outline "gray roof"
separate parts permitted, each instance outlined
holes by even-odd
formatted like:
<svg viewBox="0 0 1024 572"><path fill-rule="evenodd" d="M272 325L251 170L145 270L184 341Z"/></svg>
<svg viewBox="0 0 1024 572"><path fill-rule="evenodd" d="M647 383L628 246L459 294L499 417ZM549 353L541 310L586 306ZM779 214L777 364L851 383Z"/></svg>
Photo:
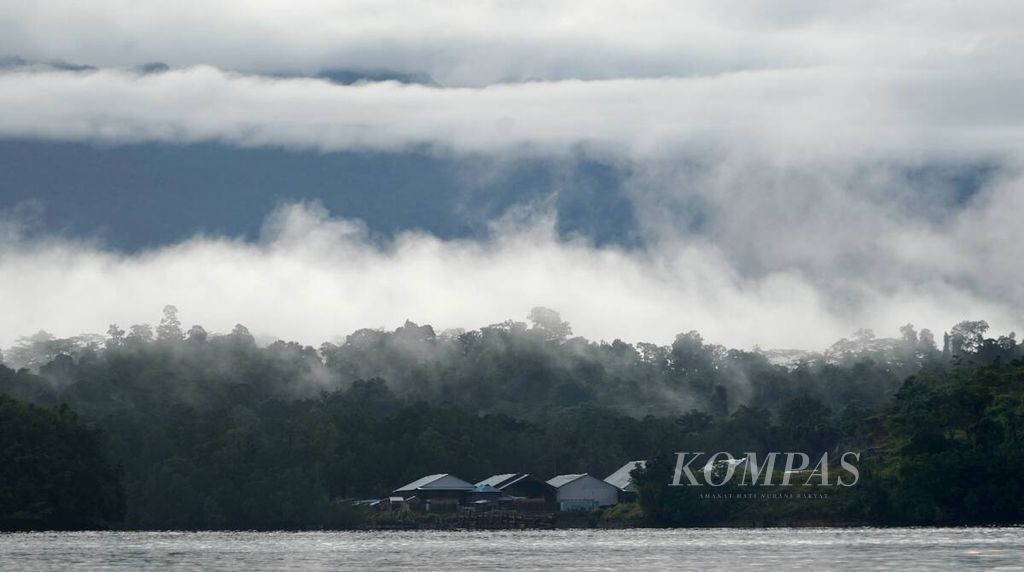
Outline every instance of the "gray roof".
<svg viewBox="0 0 1024 572"><path fill-rule="evenodd" d="M411 492L419 490L438 490L461 491L468 491L474 488L472 484L449 474L433 474L421 478L395 490L392 492Z"/></svg>
<svg viewBox="0 0 1024 572"><path fill-rule="evenodd" d="M508 481L521 474L517 473L508 473L506 474L500 474L494 475L475 484L478 486L487 485L496 487Z"/></svg>
<svg viewBox="0 0 1024 572"><path fill-rule="evenodd" d="M635 491L636 487L632 480L630 473L638 467L645 467L647 461L643 460L637 460L628 462L610 475L604 479L604 481L622 490Z"/></svg>
<svg viewBox="0 0 1024 572"><path fill-rule="evenodd" d="M555 488L559 488L582 477L587 476L586 472L581 474L568 474L556 476L546 482Z"/></svg>
<svg viewBox="0 0 1024 572"><path fill-rule="evenodd" d="M504 489L519 482L531 477L531 475L527 473L509 473L503 474L494 475L476 484L479 485L489 485L500 489Z"/></svg>
<svg viewBox="0 0 1024 572"><path fill-rule="evenodd" d="M494 486L486 484L478 484L474 486L471 492L474 493L496 493L500 494L502 491Z"/></svg>

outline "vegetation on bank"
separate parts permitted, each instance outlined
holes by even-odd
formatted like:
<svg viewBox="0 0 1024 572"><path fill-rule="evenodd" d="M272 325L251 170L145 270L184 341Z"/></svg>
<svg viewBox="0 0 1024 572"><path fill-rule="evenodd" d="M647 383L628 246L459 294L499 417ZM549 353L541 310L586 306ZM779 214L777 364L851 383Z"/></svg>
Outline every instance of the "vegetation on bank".
<svg viewBox="0 0 1024 572"><path fill-rule="evenodd" d="M66 405L54 408L37 407L0 395L0 528L34 528L43 526L65 528L94 528L122 520L124 508L121 474L103 453L99 431L82 423Z"/></svg>
<svg viewBox="0 0 1024 572"><path fill-rule="evenodd" d="M1004 524L1024 522L1024 359L1018 358L1004 364L1000 358L989 364L963 363L945 371L924 373L908 378L890 402L880 411L866 416L839 434L834 447L839 450L861 450L860 481L853 487L800 486L806 475L787 487L742 486L738 478L715 490L708 499L709 487L670 486L676 461L668 455L659 456L636 474L643 506L654 522L671 525L714 525L747 522L758 525L799 523L941 525ZM790 498L794 495L822 495L826 498Z"/></svg>
<svg viewBox="0 0 1024 572"><path fill-rule="evenodd" d="M382 497L398 485L430 473L451 472L472 479L512 470L545 476L573 471L606 475L629 459L651 459L641 481L640 509L626 504L594 516L601 521L676 525L870 522L928 524L1022 522L1022 439L1024 435L1024 363L1014 336L988 337L985 322L962 322L939 345L929 331L905 327L898 338L880 338L863 331L821 353L796 353L746 352L705 343L695 331L680 335L671 346L594 342L575 337L553 311L537 309L530 324L507 322L472 331L435 333L432 328L409 323L393 332L360 330L341 343L312 348L287 341L260 346L242 325L227 335L211 335L197 325L184 332L171 306L158 326L111 327L107 336L58 339L40 333L5 351L4 362L25 368L0 367L0 472L0 519L25 519L58 526L70 521L140 528L349 528L367 522L368 513L352 506L351 499ZM668 487L673 451L803 452L846 451L865 451L860 483L821 502L796 499L766 502L700 499L687 487Z"/></svg>

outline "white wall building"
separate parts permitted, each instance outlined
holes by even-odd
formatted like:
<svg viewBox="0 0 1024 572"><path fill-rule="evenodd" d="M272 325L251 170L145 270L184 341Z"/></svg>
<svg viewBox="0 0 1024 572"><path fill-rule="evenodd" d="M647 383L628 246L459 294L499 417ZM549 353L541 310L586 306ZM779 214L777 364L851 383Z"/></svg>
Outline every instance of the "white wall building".
<svg viewBox="0 0 1024 572"><path fill-rule="evenodd" d="M558 503L562 511L588 510L602 506L609 506L617 504L619 488L585 473L583 474L575 474L559 475L546 482L556 489Z"/></svg>

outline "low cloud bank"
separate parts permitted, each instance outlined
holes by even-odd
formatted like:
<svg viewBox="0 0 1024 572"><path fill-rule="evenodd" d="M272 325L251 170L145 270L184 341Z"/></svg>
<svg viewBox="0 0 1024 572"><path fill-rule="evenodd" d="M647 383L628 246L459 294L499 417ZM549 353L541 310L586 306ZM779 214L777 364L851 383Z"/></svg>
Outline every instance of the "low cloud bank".
<svg viewBox="0 0 1024 572"><path fill-rule="evenodd" d="M569 155L583 151L608 159L644 160L700 154L765 157L776 163L845 160L923 161L948 158L994 160L1024 155L1024 111L1015 101L1024 84L1024 74L1010 69L998 77L983 70L966 69L913 73L857 68L824 67L746 72L710 77L541 82L454 89L386 82L341 86L324 80L237 75L205 66L148 74L117 70L73 71L17 68L0 73L0 136L126 144L152 141L182 143L216 141L245 146L270 146L327 151L371 149L389 151L423 147L469 155Z"/></svg>
<svg viewBox="0 0 1024 572"><path fill-rule="evenodd" d="M371 242L360 223L332 217L316 204L301 203L282 207L268 217L261 240L255 243L216 237L201 237L135 255L125 255L94 245L50 237L26 238L8 223L0 257L0 314L0 346L10 346L18 337L42 328L60 336L104 331L107 324L155 323L164 304L177 304L184 322L201 324L214 331L228 331L240 321L257 334L316 344L363 327L396 327L407 319L443 328L472 328L510 318L523 319L533 305L557 308L579 334L593 339L669 342L676 333L696 328L709 340L739 347L796 347L819 350L858 327L875 327L880 334L890 334L907 321L939 331L966 317L986 317L999 332L1019 324L1005 306L943 283L908 283L897 289L873 289L869 283L859 283L857 302L839 301L798 272L772 272L755 279L745 277L708 243L679 243L641 250L601 247L557 237L550 215L495 223L490 238L477 241L443 241L427 234L405 234L385 246Z"/></svg>
<svg viewBox="0 0 1024 572"><path fill-rule="evenodd" d="M826 65L935 69L976 61L1013 68L1024 45L1019 31L1024 9L1016 0L928 3L913 0L802 2L783 0L748 2L713 0L649 0L627 3L592 0L564 0L557 3L521 0L421 2L397 0L265 0L257 3L234 0L179 0L175 2L131 2L124 0L5 0L0 6L0 55L80 61L102 66L122 66L160 60L175 66L204 64L249 72L314 71L325 68L384 68L407 72L427 72L446 85L484 85L508 81L712 75L744 70Z"/></svg>

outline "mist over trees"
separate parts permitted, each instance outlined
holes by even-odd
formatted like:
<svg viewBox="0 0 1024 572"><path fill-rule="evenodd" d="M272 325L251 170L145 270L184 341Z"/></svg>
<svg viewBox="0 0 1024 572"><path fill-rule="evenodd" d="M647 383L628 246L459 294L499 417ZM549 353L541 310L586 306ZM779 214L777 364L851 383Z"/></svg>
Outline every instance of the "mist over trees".
<svg viewBox="0 0 1024 572"><path fill-rule="evenodd" d="M262 347L242 324L226 334L214 334L197 325L185 328L169 305L157 325L110 326L106 335L59 339L40 331L3 352L0 387L7 408L25 408L12 418L26 420L41 411L74 412L101 446L81 451L98 467L117 467L116 490L123 490L123 505L94 504L87 517L143 528L293 528L350 526L358 518L347 499L379 496L426 473L451 472L472 480L500 472L525 471L545 476L569 472L609 473L627 460L656 457L677 450L778 451L822 452L852 447L891 451L877 482L874 518L925 523L978 520L996 500L1009 509L1003 520L1024 512L998 494L981 495L967 508L947 502L942 487L910 495L911 466L930 467L948 451L984 451L993 462L1018 462L1024 415L1021 373L1022 350L1013 333L991 338L985 321L961 322L941 336L905 325L897 337L881 338L864 329L820 352L737 350L710 343L694 331L679 334L671 345L587 341L554 311L536 307L524 321L508 321L469 331L442 331L409 322L393 331L357 330L340 343L324 343L318 348L281 340ZM22 517L47 519L46 513L22 513ZM972 456L980 470L996 470ZM1019 472L1002 480L1019 484ZM985 386L992 375L1001 385ZM14 514L5 504L0 517Z"/></svg>
<svg viewBox="0 0 1024 572"><path fill-rule="evenodd" d="M212 335L199 325L184 329L173 306L167 306L158 325L110 326L106 336L86 335L61 339L40 331L3 352L4 362L13 370L25 368L40 374L47 383L23 387L35 400L68 401L95 414L108 413L112 407L145 406L146 395L160 392L196 408L225 397L235 386L268 398L297 399L348 387L358 380L382 379L397 396L413 401L446 402L485 412L531 415L540 410L588 405L613 409L634 417L672 415L695 408L723 416L744 405L776 412L797 396L811 396L834 410L853 404L872 408L885 401L909 374L966 360L981 363L1012 359L1021 351L1013 334L986 339L988 325L982 321L956 323L938 347L933 332L903 326L898 337L880 338L863 329L820 352L730 349L704 340L696 330L679 334L670 346L647 343L596 342L572 336L572 327L553 310L535 307L526 322L510 320L469 331L449 330L438 333L430 326L407 322L392 332L366 328L352 333L341 343L324 343L318 348L281 340L260 348L247 328L239 324L228 334ZM123 402L116 406L110 399L116 394Z"/></svg>

